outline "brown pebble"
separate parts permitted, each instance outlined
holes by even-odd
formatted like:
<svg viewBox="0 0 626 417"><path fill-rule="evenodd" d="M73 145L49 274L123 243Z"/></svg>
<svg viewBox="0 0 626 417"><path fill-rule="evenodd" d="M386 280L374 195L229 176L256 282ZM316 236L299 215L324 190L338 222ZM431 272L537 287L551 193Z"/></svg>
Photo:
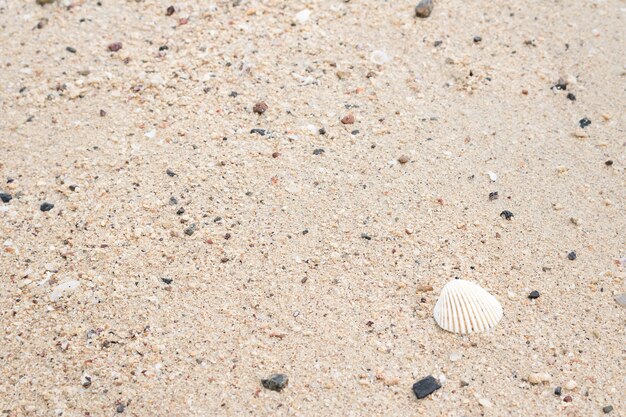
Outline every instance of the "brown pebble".
<svg viewBox="0 0 626 417"><path fill-rule="evenodd" d="M120 42L115 42L108 45L108 50L112 52L116 52L122 49L122 43Z"/></svg>
<svg viewBox="0 0 626 417"><path fill-rule="evenodd" d="M265 102L261 101L262 102L257 102L253 107L253 112L259 114L259 115L264 113L268 108L268 106Z"/></svg>
<svg viewBox="0 0 626 417"><path fill-rule="evenodd" d="M566 395L563 399L564 402L568 402L568 403L573 401L573 399L570 395Z"/></svg>
<svg viewBox="0 0 626 417"><path fill-rule="evenodd" d="M280 155L280 153L278 152L274 152L273 154L272 152L272 157L274 158L278 158Z"/></svg>
<svg viewBox="0 0 626 417"><path fill-rule="evenodd" d="M424 18L429 17L433 9L433 4L432 0L421 0L417 6L415 8L415 13L417 17Z"/></svg>
<svg viewBox="0 0 626 417"><path fill-rule="evenodd" d="M100 117L105 117L107 115L106 111L101 109L99 113Z"/></svg>
<svg viewBox="0 0 626 417"><path fill-rule="evenodd" d="M175 12L175 7L173 6L168 6L166 10L166 16L170 16L174 14Z"/></svg>
<svg viewBox="0 0 626 417"><path fill-rule="evenodd" d="M404 155L403 155L399 157L398 160L399 163L404 164L408 163L410 160L408 156Z"/></svg>
<svg viewBox="0 0 626 417"><path fill-rule="evenodd" d="M433 290L433 289L432 285L418 285L416 289L416 293L425 292L429 292Z"/></svg>
<svg viewBox="0 0 626 417"><path fill-rule="evenodd" d="M355 116L351 113L346 114L341 120L341 123L344 124L353 124L355 121Z"/></svg>

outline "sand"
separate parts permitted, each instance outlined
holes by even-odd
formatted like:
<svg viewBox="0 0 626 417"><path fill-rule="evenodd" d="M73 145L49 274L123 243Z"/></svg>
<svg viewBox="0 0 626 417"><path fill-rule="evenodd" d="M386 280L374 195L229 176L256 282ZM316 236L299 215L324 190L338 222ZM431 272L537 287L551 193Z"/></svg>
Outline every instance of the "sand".
<svg viewBox="0 0 626 417"><path fill-rule="evenodd" d="M203 416L214 415L365 416L599 416L610 404L613 416L626 415L626 311L613 298L625 292L624 144L626 4L622 1L437 1L429 18L415 18L413 1L228 1L175 3L171 14L162 1L71 0L39 7L35 1L1 0L0 11L0 190L13 198L0 206L0 412L1 416ZM462 336L440 330L431 315L441 287L456 276L479 284L502 302L505 318L490 332ZM411 391L412 384L431 374L443 387L420 401ZM274 373L286 373L290 384L280 393L263 388L260 381ZM258 115L252 108L263 100L268 110ZM499 215L506 209L513 214L509 221ZM354 124L340 122L351 112ZM43 202L55 205L41 212Z"/></svg>

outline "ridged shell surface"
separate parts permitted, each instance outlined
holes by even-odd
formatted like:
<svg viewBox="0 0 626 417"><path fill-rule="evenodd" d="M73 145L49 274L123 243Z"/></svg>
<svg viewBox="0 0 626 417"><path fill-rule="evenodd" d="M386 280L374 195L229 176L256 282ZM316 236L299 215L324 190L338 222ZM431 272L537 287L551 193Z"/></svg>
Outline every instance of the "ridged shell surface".
<svg viewBox="0 0 626 417"><path fill-rule="evenodd" d="M465 334L484 331L492 328L499 322L503 315L502 307L498 300L477 284L466 280L455 279L445 285L435 306L433 314L436 322L442 329L455 333Z"/></svg>

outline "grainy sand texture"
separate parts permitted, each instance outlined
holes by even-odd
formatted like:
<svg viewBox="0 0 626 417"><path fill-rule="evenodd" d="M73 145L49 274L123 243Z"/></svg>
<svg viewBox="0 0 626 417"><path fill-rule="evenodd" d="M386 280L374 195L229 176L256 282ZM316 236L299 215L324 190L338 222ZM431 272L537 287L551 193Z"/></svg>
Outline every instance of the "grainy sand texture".
<svg viewBox="0 0 626 417"><path fill-rule="evenodd" d="M202 1L60 0L41 5L34 0L0 0L0 417L41 416L618 416L626 415L625 203L626 2L618 0L435 1L429 17L416 17L415 1L336 0L302 1L256 0ZM441 330L432 315L443 285L457 277L480 285L502 303L503 319L490 331L461 335Z"/></svg>

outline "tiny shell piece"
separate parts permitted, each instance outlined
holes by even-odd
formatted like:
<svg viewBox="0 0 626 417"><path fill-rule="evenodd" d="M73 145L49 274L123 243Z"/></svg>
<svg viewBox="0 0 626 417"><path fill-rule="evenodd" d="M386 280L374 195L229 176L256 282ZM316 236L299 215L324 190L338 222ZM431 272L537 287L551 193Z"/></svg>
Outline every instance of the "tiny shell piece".
<svg viewBox="0 0 626 417"><path fill-rule="evenodd" d="M484 331L492 328L499 322L503 315L502 307L498 300L477 284L465 280L455 279L445 285L435 306L433 316L438 325L445 330L455 333L465 334Z"/></svg>

